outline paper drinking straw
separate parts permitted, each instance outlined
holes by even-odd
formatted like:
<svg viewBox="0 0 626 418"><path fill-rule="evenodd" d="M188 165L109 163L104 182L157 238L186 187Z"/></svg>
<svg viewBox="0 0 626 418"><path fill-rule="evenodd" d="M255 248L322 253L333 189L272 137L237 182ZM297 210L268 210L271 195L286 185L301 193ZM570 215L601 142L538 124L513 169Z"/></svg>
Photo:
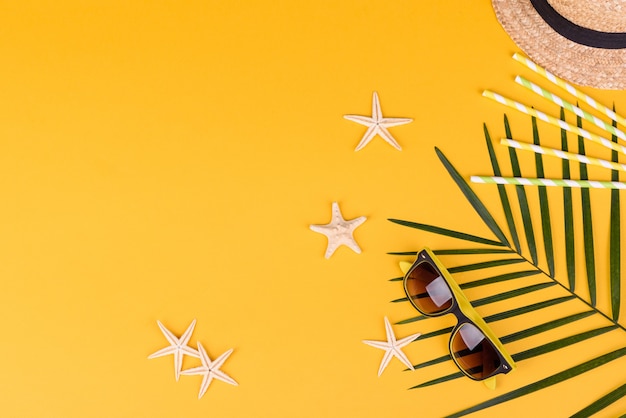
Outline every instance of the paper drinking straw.
<svg viewBox="0 0 626 418"><path fill-rule="evenodd" d="M613 135L614 135L623 140L626 140L626 134L603 120L591 114L569 102L559 97L537 85L526 79L518 75L515 79L516 82L540 95L556 104L593 123L597 126Z"/></svg>
<svg viewBox="0 0 626 418"><path fill-rule="evenodd" d="M524 150L533 151L533 152L556 157L563 159L594 165L616 170L626 171L626 164L618 163L574 153L528 143L518 141L504 138L502 138L500 142L501 144L506 146Z"/></svg>
<svg viewBox="0 0 626 418"><path fill-rule="evenodd" d="M517 177L480 176L471 176L471 181L475 183L492 184L507 184L527 186L527 185L544 186L569 187L572 188L588 188L611 189L626 189L626 183L609 181L576 180L562 179L527 178Z"/></svg>
<svg viewBox="0 0 626 418"><path fill-rule="evenodd" d="M589 96L581 92L569 83L546 70L541 67L526 57L516 52L513 56L515 60L523 64L538 74L544 77L553 83L567 91L574 96L583 101L595 109L605 114L611 119L616 121L622 125L626 125L626 118L621 117L609 108L597 102Z"/></svg>
<svg viewBox="0 0 626 418"><path fill-rule="evenodd" d="M626 147L615 143L610 140L573 125L554 117L548 115L542 112L502 96L489 90L485 90L482 95L498 102L544 121L581 136L587 139L598 143L613 150L626 154Z"/></svg>

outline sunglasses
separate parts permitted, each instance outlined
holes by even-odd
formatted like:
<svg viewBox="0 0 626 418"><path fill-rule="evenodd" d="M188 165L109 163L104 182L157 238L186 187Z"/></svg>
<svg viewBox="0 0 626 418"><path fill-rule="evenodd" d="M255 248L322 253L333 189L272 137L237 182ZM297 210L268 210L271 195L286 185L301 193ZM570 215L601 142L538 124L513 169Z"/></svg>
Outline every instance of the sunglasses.
<svg viewBox="0 0 626 418"><path fill-rule="evenodd" d="M515 363L502 344L485 322L474 309L458 285L444 266L429 249L425 248L417 254L417 258L404 277L403 285L408 298L416 309L425 316L434 317L451 313L456 316L458 324L453 328L449 344L449 349L454 361L461 371L471 379L481 381L501 373L506 374L515 369Z"/></svg>

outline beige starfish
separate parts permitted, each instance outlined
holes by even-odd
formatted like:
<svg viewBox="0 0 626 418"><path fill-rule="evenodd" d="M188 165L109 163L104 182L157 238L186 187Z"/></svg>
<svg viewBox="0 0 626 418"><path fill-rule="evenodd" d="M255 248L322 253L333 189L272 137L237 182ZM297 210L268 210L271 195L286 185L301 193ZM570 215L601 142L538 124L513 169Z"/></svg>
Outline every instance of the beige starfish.
<svg viewBox="0 0 626 418"><path fill-rule="evenodd" d="M204 376L198 397L199 400L204 395L213 379L214 378L236 386L239 384L236 381L219 369L232 352L233 348L227 351L218 357L215 361L211 361L206 351L200 342L198 342L198 350L202 364L201 366L181 371L182 374L187 375L202 375Z"/></svg>
<svg viewBox="0 0 626 418"><path fill-rule="evenodd" d="M410 123L413 120L409 118L383 118L377 92L373 92L372 115L371 117L356 115L344 115L344 118L369 127L354 151L358 151L370 142L377 134L394 147L399 150L401 150L400 146L389 132L387 128Z"/></svg>
<svg viewBox="0 0 626 418"><path fill-rule="evenodd" d="M397 340L387 317L384 318L386 331L387 341L385 342L381 341L363 340L364 343L373 347L385 350L385 354L384 355L378 371L378 376L380 376L389 363L392 357L396 357L410 369L414 371L414 367L401 349L418 338L421 334L417 333L398 340Z"/></svg>
<svg viewBox="0 0 626 418"><path fill-rule="evenodd" d="M316 232L326 235L328 239L328 246L325 254L325 258L330 258L337 248L342 245L347 246L358 254L361 254L361 249L354 239L353 234L354 230L367 219L363 216L350 220L345 220L342 215L337 202L332 202L332 218L331 222L325 225L310 225L310 229Z"/></svg>
<svg viewBox="0 0 626 418"><path fill-rule="evenodd" d="M183 356L186 355L194 357L200 357L199 352L188 345L188 343L196 323L195 318L190 325L180 338L177 338L173 333L163 326L161 322L157 320L157 324L168 341L170 345L152 354L148 357L150 359L160 357L171 354L174 355L175 380L178 381L182 367Z"/></svg>

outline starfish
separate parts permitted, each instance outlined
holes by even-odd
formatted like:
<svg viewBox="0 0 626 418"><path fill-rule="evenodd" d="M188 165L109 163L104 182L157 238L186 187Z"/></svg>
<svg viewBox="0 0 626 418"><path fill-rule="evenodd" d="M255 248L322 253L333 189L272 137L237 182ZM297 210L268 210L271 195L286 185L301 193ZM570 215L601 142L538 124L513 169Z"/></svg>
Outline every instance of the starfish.
<svg viewBox="0 0 626 418"><path fill-rule="evenodd" d="M358 254L361 254L361 249L354 239L353 234L354 230L367 219L363 216L350 220L345 220L342 215L337 202L332 202L332 218L331 222L325 225L310 225L310 229L316 232L326 235L328 239L328 244L325 256L326 259L330 258L337 248L341 245L347 246Z"/></svg>
<svg viewBox="0 0 626 418"><path fill-rule="evenodd" d="M196 323L195 318L190 325L180 338L178 338L159 321L157 319L157 324L168 341L170 345L152 354L148 357L150 359L172 354L174 355L174 364L176 381L178 381L182 367L183 356L186 355L194 357L199 357L199 352L188 345L188 343Z"/></svg>
<svg viewBox="0 0 626 418"><path fill-rule="evenodd" d="M370 142L377 134L394 147L399 150L401 150L400 146L386 128L407 124L413 121L409 118L383 118L377 92L373 92L372 115L371 117L356 115L344 115L344 118L369 127L354 151L358 151Z"/></svg>
<svg viewBox="0 0 626 418"><path fill-rule="evenodd" d="M202 366L184 370L181 373L185 375L202 375L204 376L198 397L199 400L204 395L213 379L214 378L236 386L239 384L236 381L219 369L232 352L233 348L220 355L216 360L211 361L206 351L200 342L198 342L198 350L202 364Z"/></svg>
<svg viewBox="0 0 626 418"><path fill-rule="evenodd" d="M402 353L401 348L416 340L421 334L417 333L403 338L399 340L397 340L387 317L384 318L387 338L387 342L379 341L363 340L364 343L373 347L385 350L386 351L379 368L378 372L378 376L380 376L389 363L391 359L395 356L403 363L413 371L414 367L403 352Z"/></svg>

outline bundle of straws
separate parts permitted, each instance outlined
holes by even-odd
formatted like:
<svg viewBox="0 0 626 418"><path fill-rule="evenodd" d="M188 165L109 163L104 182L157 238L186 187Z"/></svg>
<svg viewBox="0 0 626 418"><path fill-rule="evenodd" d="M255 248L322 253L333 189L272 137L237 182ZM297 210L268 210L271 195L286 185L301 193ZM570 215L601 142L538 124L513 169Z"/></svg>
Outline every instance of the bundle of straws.
<svg viewBox="0 0 626 418"><path fill-rule="evenodd" d="M572 133L616 151L626 154L626 147L601 136L515 101L488 90L484 90L483 96L491 99ZM527 185L589 188L626 189L626 183L611 181L578 180L516 177L484 176L471 176L471 181L477 183ZM599 112L621 125L626 125L626 119L618 115L614 111L599 103L570 84L539 66L526 57L516 53L513 58ZM521 85L580 117L592 123L604 131L626 142L626 134L611 124L597 117L526 79L520 76L516 76L515 81ZM500 141L502 145L569 160L616 170L626 171L626 164L614 162L588 156L505 138Z"/></svg>

